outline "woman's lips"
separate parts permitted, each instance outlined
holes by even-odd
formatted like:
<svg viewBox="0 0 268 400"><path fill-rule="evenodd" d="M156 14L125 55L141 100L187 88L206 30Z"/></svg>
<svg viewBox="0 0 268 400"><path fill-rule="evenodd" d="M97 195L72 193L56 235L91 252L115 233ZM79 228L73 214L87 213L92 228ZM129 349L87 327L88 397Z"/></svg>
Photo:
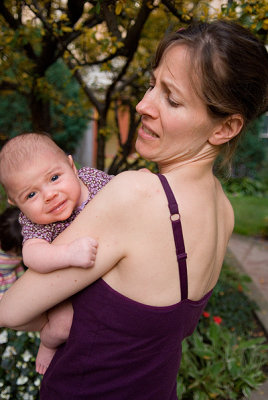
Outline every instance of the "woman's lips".
<svg viewBox="0 0 268 400"><path fill-rule="evenodd" d="M138 134L142 137L146 139L150 139L159 138L159 136L154 132L147 127L143 124L142 124L138 132Z"/></svg>

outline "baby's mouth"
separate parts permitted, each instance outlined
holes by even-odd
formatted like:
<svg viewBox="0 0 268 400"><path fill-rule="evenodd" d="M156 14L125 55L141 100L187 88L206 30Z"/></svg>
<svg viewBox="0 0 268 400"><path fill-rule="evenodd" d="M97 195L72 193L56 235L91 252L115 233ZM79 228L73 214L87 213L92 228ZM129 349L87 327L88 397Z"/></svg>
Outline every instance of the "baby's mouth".
<svg viewBox="0 0 268 400"><path fill-rule="evenodd" d="M66 201L63 201L59 203L50 210L50 213L53 213L61 211L65 205Z"/></svg>

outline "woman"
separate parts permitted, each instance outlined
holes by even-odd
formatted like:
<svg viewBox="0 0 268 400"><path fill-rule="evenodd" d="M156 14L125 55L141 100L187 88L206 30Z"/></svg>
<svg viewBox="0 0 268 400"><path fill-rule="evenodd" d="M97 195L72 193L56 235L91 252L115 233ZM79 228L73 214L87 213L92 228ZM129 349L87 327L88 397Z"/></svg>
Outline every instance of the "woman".
<svg viewBox="0 0 268 400"><path fill-rule="evenodd" d="M181 357L181 340L192 333L218 279L234 220L232 208L212 170L215 161L220 152L225 161L229 159L237 138L248 123L267 109L268 59L266 50L251 34L236 24L219 21L208 24L203 24L180 31L163 40L157 51L149 89L136 108L142 119L136 144L137 151L144 157L157 162L162 175L129 171L121 174L111 180L86 207L71 225L54 241L58 245L86 235L94 237L99 243L95 266L87 270L71 268L43 275L28 271L5 295L0 305L0 325L20 329L40 329L45 321L45 311L73 294L74 319L68 341L57 352L44 377L41 389L41 400L59 399L158 400L177 400L176 379Z"/></svg>

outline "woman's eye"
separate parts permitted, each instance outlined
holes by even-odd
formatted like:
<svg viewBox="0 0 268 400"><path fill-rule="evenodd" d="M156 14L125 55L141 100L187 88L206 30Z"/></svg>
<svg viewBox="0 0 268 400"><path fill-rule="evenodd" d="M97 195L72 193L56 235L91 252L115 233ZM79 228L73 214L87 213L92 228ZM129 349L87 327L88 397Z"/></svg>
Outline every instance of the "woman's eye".
<svg viewBox="0 0 268 400"><path fill-rule="evenodd" d="M34 192L32 192L27 195L27 199L30 199L34 197L36 193Z"/></svg>
<svg viewBox="0 0 268 400"><path fill-rule="evenodd" d="M168 101L171 106L174 107L179 107L180 104L174 101L169 97L168 96Z"/></svg>
<svg viewBox="0 0 268 400"><path fill-rule="evenodd" d="M51 180L52 182L56 181L59 177L59 175L55 175L53 176L52 176Z"/></svg>
<svg viewBox="0 0 268 400"><path fill-rule="evenodd" d="M150 90L154 89L155 85L155 81L154 80L150 80L147 85L147 91L152 91Z"/></svg>

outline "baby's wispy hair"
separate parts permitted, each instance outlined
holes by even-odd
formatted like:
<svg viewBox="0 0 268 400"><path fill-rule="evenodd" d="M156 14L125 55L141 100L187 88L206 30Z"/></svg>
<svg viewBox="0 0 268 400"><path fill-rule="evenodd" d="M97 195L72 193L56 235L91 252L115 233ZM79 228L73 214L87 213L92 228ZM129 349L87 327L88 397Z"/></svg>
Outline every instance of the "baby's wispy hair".
<svg viewBox="0 0 268 400"><path fill-rule="evenodd" d="M8 179L11 173L18 171L21 165L25 164L25 162L31 163L31 161L41 153L48 150L61 156L67 157L63 150L59 147L57 145L48 134L44 133L23 133L11 139L5 143L0 152L0 182L6 190L8 183Z"/></svg>

